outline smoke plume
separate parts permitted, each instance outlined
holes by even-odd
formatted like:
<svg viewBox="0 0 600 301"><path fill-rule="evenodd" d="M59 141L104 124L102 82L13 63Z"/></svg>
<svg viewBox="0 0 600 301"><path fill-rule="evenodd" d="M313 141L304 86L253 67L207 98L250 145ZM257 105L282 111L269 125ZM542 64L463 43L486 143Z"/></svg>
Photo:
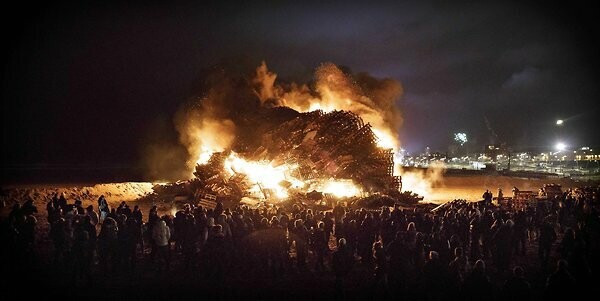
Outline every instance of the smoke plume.
<svg viewBox="0 0 600 301"><path fill-rule="evenodd" d="M434 186L441 184L443 181L443 174L445 170L445 165L440 162L431 163L428 168L424 170L405 170L399 167L397 169L395 173L402 175L402 182L403 190L408 190L423 196L429 196L432 194Z"/></svg>
<svg viewBox="0 0 600 301"><path fill-rule="evenodd" d="M318 109L328 112L335 110L342 110L351 111L359 116L366 122L371 124L376 135L384 141L383 146L398 149L400 145L397 134L402 122L400 111L396 104L403 92L402 85L396 80L387 78L383 79L377 79L365 73L360 73L354 76L345 73L338 67L331 63L324 63L315 70L315 81L313 89L309 88L306 84L299 84L295 83L278 85L275 82L278 75L269 71L264 61L257 69L253 83L255 87L255 93L263 105L286 106L301 112L306 112Z"/></svg>
<svg viewBox="0 0 600 301"><path fill-rule="evenodd" d="M328 112L335 110L347 110L359 115L366 123L370 123L374 132L384 147L398 149L399 145L397 133L402 121L400 112L396 104L403 92L402 84L392 79L377 79L365 73L353 75L345 73L333 63L325 63L316 68L313 84L295 83L278 83L276 74L268 70L266 63L262 62L250 76L223 68L218 68L203 82L205 90L202 95L185 104L176 115L175 122L181 144L187 148L188 152L187 168L191 171L196 164L207 161L211 153L232 149L243 149L245 144L253 143L264 123L274 123L276 118L293 118L293 114L289 113L283 117L279 116L260 119L270 109L276 107L288 107L301 113L319 109Z"/></svg>

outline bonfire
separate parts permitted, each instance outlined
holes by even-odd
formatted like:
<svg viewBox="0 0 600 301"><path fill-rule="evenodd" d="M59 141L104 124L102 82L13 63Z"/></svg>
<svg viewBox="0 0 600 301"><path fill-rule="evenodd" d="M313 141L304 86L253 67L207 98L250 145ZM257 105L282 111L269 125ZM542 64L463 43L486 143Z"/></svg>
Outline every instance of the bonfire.
<svg viewBox="0 0 600 301"><path fill-rule="evenodd" d="M360 199L378 197L386 200L386 205L393 201L415 202L423 198L411 192L402 193L401 169L394 159L399 149L397 130L400 118L395 102L402 92L400 84L390 79L379 80L363 74L353 77L332 64L324 64L316 69L314 86L293 84L280 86L275 83L276 76L264 64L257 68L253 81L218 73L206 93L190 104L178 115L177 123L182 143L188 148L193 176L190 180L157 190L186 195L195 200L230 200L235 202L253 200L260 202L279 203L288 200L304 200L332 204L338 201L355 202Z"/></svg>

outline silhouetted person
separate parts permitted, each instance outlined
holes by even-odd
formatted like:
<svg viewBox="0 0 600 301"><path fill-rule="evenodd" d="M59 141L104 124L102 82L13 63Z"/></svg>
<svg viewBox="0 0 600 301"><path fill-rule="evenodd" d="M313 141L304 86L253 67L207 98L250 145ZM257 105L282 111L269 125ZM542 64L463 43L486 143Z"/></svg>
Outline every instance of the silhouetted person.
<svg viewBox="0 0 600 301"><path fill-rule="evenodd" d="M222 225L216 224L210 229L210 233L205 247L208 263L208 274L211 281L219 282L223 279L224 275L225 263L225 259L223 255L225 252L225 236L222 229Z"/></svg>
<svg viewBox="0 0 600 301"><path fill-rule="evenodd" d="M109 217L115 220L116 222L119 218L119 216L116 211L116 208L111 208L109 214L108 212L107 218Z"/></svg>
<svg viewBox="0 0 600 301"><path fill-rule="evenodd" d="M143 214L138 205L135 205L133 211L132 210L132 215L131 217L137 220L139 224L142 224L143 220Z"/></svg>
<svg viewBox="0 0 600 301"><path fill-rule="evenodd" d="M49 203L50 204L46 206L48 207L49 206L53 207L53 209L58 209L60 207L59 202L58 192L55 192L52 197Z"/></svg>
<svg viewBox="0 0 600 301"><path fill-rule="evenodd" d="M159 263L159 269L163 269L161 268L164 267L168 270L170 261L169 256L169 241L171 237L170 229L169 228L164 220L159 220L153 228L152 237L154 242L156 246L156 255L158 259Z"/></svg>
<svg viewBox="0 0 600 301"><path fill-rule="evenodd" d="M91 268L93 257L93 245L90 240L90 236L89 234L82 225L78 225L74 232L74 236L73 251L72 250L74 265L74 271L73 276L75 281L81 280L86 281L88 285L92 283L91 274Z"/></svg>
<svg viewBox="0 0 600 301"><path fill-rule="evenodd" d="M495 263L498 269L502 271L508 269L510 262L513 245L512 246L513 241L512 228L514 224L511 219L506 221L506 222L501 224L493 236L493 240L496 246L495 251Z"/></svg>
<svg viewBox="0 0 600 301"><path fill-rule="evenodd" d="M325 238L328 243L333 232L334 226L334 222L333 213L331 212L326 212L325 217L323 221L324 222L324 226Z"/></svg>
<svg viewBox="0 0 600 301"><path fill-rule="evenodd" d="M389 275L390 287L396 291L395 294L398 295L405 289L407 282L407 277L409 277L410 253L404 240L403 232L398 231L396 234L395 238L386 248L386 252L389 257L390 270Z"/></svg>
<svg viewBox="0 0 600 301"><path fill-rule="evenodd" d="M9 223L10 223L14 225L18 220L22 220L25 215L23 213L21 205L18 202L14 204L10 212L9 211L8 219Z"/></svg>
<svg viewBox="0 0 600 301"><path fill-rule="evenodd" d="M21 227L19 227L19 238L22 242L22 248L24 263L30 266L34 264L35 256L35 249L36 245L35 243L36 239L35 238L37 230L37 219L32 215L27 215Z"/></svg>
<svg viewBox="0 0 600 301"><path fill-rule="evenodd" d="M38 213L37 207L33 204L33 200L32 199L28 199L23 205L21 209L21 213L26 216L31 215Z"/></svg>
<svg viewBox="0 0 600 301"><path fill-rule="evenodd" d="M525 301L531 299L531 287L528 281L524 277L524 270L520 266L516 266L513 270L512 277L508 280L507 280L502 289L501 294L502 300L513 301Z"/></svg>
<svg viewBox="0 0 600 301"><path fill-rule="evenodd" d="M118 231L119 231L117 223L113 218L107 217L102 224L102 226L97 241L98 245L98 249L100 264L104 271L106 273L110 271L114 271L117 265L119 245L118 244Z"/></svg>
<svg viewBox="0 0 600 301"><path fill-rule="evenodd" d="M132 212L132 211L128 204L124 204L123 208L122 209L120 214L124 214L128 218L131 216Z"/></svg>
<svg viewBox="0 0 600 301"><path fill-rule="evenodd" d="M547 266L548 259L549 259L552 246L557 237L556 233L552 225L548 222L544 222L540 228L539 245L539 250L538 255L543 268Z"/></svg>
<svg viewBox="0 0 600 301"><path fill-rule="evenodd" d="M85 214L85 210L82 206L83 203L82 202L80 199L76 199L74 205L73 205L75 210L77 214L81 215Z"/></svg>
<svg viewBox="0 0 600 301"><path fill-rule="evenodd" d="M90 217L89 222L94 226L98 225L98 224L100 221L98 213L94 211L94 209L92 205L88 205L90 206L86 207L86 215Z"/></svg>
<svg viewBox="0 0 600 301"><path fill-rule="evenodd" d="M575 280L572 276L568 270L568 264L566 260L562 259L558 261L556 271L548 277L546 286L545 297L548 299L563 300L567 300L571 299L577 295L575 283Z"/></svg>
<svg viewBox="0 0 600 301"><path fill-rule="evenodd" d="M527 229L528 224L527 219L526 212L520 209L515 215L514 219L513 236L514 234L513 243L514 247L515 255L526 255Z"/></svg>
<svg viewBox="0 0 600 301"><path fill-rule="evenodd" d="M102 195L98 198L97 203L98 201L98 208L99 212L100 222L103 222L108 215L110 211L107 200L105 199L104 195Z"/></svg>
<svg viewBox="0 0 600 301"><path fill-rule="evenodd" d="M373 259L372 250L372 245L375 237L376 231L376 227L374 218L372 213L365 213L364 217L360 225L360 229L358 233L358 251L361 258L361 262L366 263L371 263Z"/></svg>
<svg viewBox="0 0 600 301"><path fill-rule="evenodd" d="M51 227L49 234L53 242L54 246L54 264L64 264L66 259L65 260L65 256L67 251L67 231L66 226L67 228L66 222L64 218L59 218Z"/></svg>
<svg viewBox="0 0 600 301"><path fill-rule="evenodd" d="M306 259L308 255L308 245L310 234L304 225L303 221L301 219L295 220L293 232L296 250L296 254L297 264L298 269L304 269L306 266Z"/></svg>
<svg viewBox="0 0 600 301"><path fill-rule="evenodd" d="M68 206L66 197L65 196L64 192L62 192L58 200L58 205L60 209L64 212L66 212L68 210L67 206Z"/></svg>
<svg viewBox="0 0 600 301"><path fill-rule="evenodd" d="M560 255L562 259L569 260L575 249L576 243L575 232L572 228L567 228L564 233L562 240L560 244Z"/></svg>
<svg viewBox="0 0 600 301"><path fill-rule="evenodd" d="M315 268L317 271L321 271L325 269L324 262L324 258L326 251L328 247L327 245L326 236L324 228L324 222L318 222L318 228L313 231L312 238L313 250L316 256Z"/></svg>
<svg viewBox="0 0 600 301"><path fill-rule="evenodd" d="M485 205L488 206L492 204L493 194L488 190L486 190L482 196Z"/></svg>
<svg viewBox="0 0 600 301"><path fill-rule="evenodd" d="M335 276L335 289L336 297L340 298L344 298L344 280L345 278L351 270L354 262L354 256L352 251L348 247L345 239L341 238L338 242L338 249L333 253L332 260L332 266Z"/></svg>
<svg viewBox="0 0 600 301"><path fill-rule="evenodd" d="M373 257L373 261L375 265L374 274L374 283L373 287L374 291L374 296L376 297L383 293L382 297L387 297L388 289L387 277L388 269L387 259L385 253L383 246L381 241L378 241L373 244L372 251Z"/></svg>
<svg viewBox="0 0 600 301"><path fill-rule="evenodd" d="M218 199L215 209L213 211L213 216L215 219L224 212L224 208L223 203L219 200Z"/></svg>
<svg viewBox="0 0 600 301"><path fill-rule="evenodd" d="M153 230L160 220L160 218L158 215L156 206L153 206L150 211L149 214L148 222L146 224L146 230L145 234L147 239L150 243L151 248L150 257L151 260L154 261L156 254L156 248L157 250L156 244L153 237Z"/></svg>
<svg viewBox="0 0 600 301"><path fill-rule="evenodd" d="M447 278L447 270L444 264L439 260L439 254L435 251L430 251L429 253L428 260L423 269L423 276L424 284L428 300L440 300L444 297L446 292Z"/></svg>
<svg viewBox="0 0 600 301"><path fill-rule="evenodd" d="M469 276L468 275L463 286L463 295L465 298L465 300L489 300L492 294L493 289L492 285L487 276L485 264L483 260L478 260L475 264L473 270Z"/></svg>
<svg viewBox="0 0 600 301"><path fill-rule="evenodd" d="M185 216L184 225L182 230L183 232L180 237L182 246L182 252L184 256L184 268L186 271L195 264L194 260L194 256L196 252L196 245L198 234L196 228L195 219L191 213L186 213Z"/></svg>
<svg viewBox="0 0 600 301"><path fill-rule="evenodd" d="M457 298L459 290L463 284L468 272L470 272L470 268L468 258L464 255L462 247L457 247L454 251L455 258L449 263L449 271L448 288L450 292L451 296Z"/></svg>
<svg viewBox="0 0 600 301"><path fill-rule="evenodd" d="M94 262L96 258L97 254L96 249L97 251L97 235L96 226L92 224L91 219L89 215L85 215L87 216L84 216L83 221L81 225L82 229L88 233L90 247L92 250L92 256L91 261Z"/></svg>

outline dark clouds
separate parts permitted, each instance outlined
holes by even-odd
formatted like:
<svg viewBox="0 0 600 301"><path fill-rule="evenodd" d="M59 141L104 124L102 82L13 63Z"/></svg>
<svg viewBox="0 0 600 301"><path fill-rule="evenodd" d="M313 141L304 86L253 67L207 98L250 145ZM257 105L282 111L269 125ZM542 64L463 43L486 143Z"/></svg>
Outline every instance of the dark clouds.
<svg viewBox="0 0 600 301"><path fill-rule="evenodd" d="M597 111L598 35L589 7L570 3L561 7L516 4L436 5L425 2L417 5L401 3L352 5L285 4L212 7L208 4L113 6L58 6L33 9L22 8L3 13L18 17L4 20L7 45L3 74L3 145L11 146L2 164L48 163L138 164L141 149L150 139L153 143L158 139L148 132L160 126L164 139L176 143L177 135L164 121L170 119L180 104L195 93L204 70L217 62L238 60L256 67L262 59L283 79L308 81L319 63L329 61L349 68L354 72L367 72L378 77L392 77L402 82L405 93L399 104L405 117L400 139L407 148L417 152L427 145L444 151L454 131L465 131L479 143L506 142L516 147L549 146L560 138L573 145L600 143L594 134ZM559 134L553 124L556 117L568 120Z"/></svg>

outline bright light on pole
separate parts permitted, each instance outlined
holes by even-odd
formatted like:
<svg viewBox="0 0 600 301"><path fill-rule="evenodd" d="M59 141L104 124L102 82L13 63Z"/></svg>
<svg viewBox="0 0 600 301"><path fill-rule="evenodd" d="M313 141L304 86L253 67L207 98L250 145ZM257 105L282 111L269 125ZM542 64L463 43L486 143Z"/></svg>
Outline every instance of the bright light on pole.
<svg viewBox="0 0 600 301"><path fill-rule="evenodd" d="M556 150L560 152L560 151L564 151L566 149L566 145L564 143L560 142L558 142L555 146Z"/></svg>
<svg viewBox="0 0 600 301"><path fill-rule="evenodd" d="M454 141L458 142L461 146L468 142L467 134L463 132L459 132L454 134Z"/></svg>
<svg viewBox="0 0 600 301"><path fill-rule="evenodd" d="M558 119L556 122L556 125L560 126L563 125L564 121L562 119Z"/></svg>

